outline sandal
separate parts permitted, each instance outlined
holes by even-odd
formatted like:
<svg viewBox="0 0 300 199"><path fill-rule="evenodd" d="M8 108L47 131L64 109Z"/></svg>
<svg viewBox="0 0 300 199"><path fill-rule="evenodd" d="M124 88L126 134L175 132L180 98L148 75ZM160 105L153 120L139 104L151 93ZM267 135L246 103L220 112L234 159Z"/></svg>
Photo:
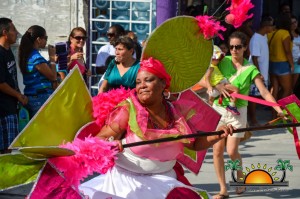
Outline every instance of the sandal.
<svg viewBox="0 0 300 199"><path fill-rule="evenodd" d="M242 186L244 187L237 187L236 190L236 194L241 195L239 194L243 194L246 190L246 187Z"/></svg>
<svg viewBox="0 0 300 199"><path fill-rule="evenodd" d="M225 199L229 198L229 195L226 195L224 194L219 193L215 195L214 194L213 199Z"/></svg>

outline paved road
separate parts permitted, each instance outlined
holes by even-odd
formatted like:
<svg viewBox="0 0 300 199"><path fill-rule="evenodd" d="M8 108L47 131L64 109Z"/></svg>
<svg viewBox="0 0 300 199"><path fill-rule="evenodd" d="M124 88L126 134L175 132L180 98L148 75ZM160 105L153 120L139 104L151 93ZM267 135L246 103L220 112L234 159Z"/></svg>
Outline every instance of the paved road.
<svg viewBox="0 0 300 199"><path fill-rule="evenodd" d="M286 175L287 173L286 179L289 183L289 187L249 187L245 193L239 196L235 193L233 188L230 188L230 198L249 198L258 199L281 198L291 199L296 198L300 198L300 161L297 156L293 142L292 135L283 129L278 129L274 130L268 130L255 132L251 139L243 143L240 148L240 151L242 155L244 164L243 163L244 168L247 167L251 170L257 169L258 162L262 165L267 165L267 169L271 169L270 173L275 171L274 168L277 164L276 161L280 158L284 160L290 160L290 163L293 167L293 172L287 170ZM218 193L219 188L216 176L214 172L212 157L212 150L209 150L201 170L198 176L196 176L186 171L186 175L193 184L198 187L206 190L213 195L214 194ZM4 192L0 192L0 199L24 199L25 195L29 193L31 185L27 185L12 189ZM270 111L265 110L260 107L258 111L258 117L261 123L264 123L271 119L270 116ZM226 173L227 182L231 181L231 173L229 169ZM250 168L253 163L254 169ZM280 171L275 175L278 176ZM228 160L228 156L224 156Z"/></svg>
<svg viewBox="0 0 300 199"><path fill-rule="evenodd" d="M289 187L247 187L247 190L244 194L240 195L235 194L235 190L233 187L229 187L230 198L249 198L258 199L281 198L286 198L290 199L295 198L300 198L300 161L298 158L293 141L292 135L286 129L276 129L272 130L267 130L254 132L250 140L247 141L241 145L240 150L243 160L244 172L246 166L252 170L257 169L258 162L262 165L267 164L267 169L271 168L270 174L271 173L275 172L274 168L277 164L277 160L281 158L283 160L290 160L290 163L293 167L293 171L286 170L286 181L289 181ZM212 156L212 150L210 149L207 154L205 161L198 176L188 173L187 176L192 183L196 186L204 189L213 195L219 192L219 187L214 170ZM264 123L271 119L270 116L270 111L264 110L260 108L258 113L258 117L261 123ZM231 172L229 169L226 173L226 182L232 181L231 176ZM277 171L277 176L281 176L281 172ZM225 156L226 160L230 160L228 156ZM253 163L254 169L250 168ZM300 132L299 127L298 130Z"/></svg>

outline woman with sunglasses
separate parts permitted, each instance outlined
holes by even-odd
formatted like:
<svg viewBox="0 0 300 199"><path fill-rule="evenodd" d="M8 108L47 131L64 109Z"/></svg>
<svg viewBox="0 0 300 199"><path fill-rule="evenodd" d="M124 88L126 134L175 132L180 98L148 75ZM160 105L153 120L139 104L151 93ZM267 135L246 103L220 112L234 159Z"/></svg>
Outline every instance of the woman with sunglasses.
<svg viewBox="0 0 300 199"><path fill-rule="evenodd" d="M239 93L245 95L249 95L250 86L252 82L256 85L262 97L268 101L272 102L276 102L274 98L265 86L262 80L259 70L254 65L250 65L248 62L243 56L247 48L247 38L245 34L241 32L233 32L229 38L229 44L231 56L224 57L218 66L222 74L229 80L231 84L239 88ZM224 165L224 153L225 147L230 158L234 161L239 160L241 166L242 162L241 156L238 150L240 140L244 137L244 133L239 133L227 137L227 141L223 140L218 141L217 143L213 145L213 157L215 169L220 186L220 193L214 196L215 199L225 198L229 197L226 185ZM216 86L216 87L222 94L229 98L224 98L220 105L217 98L214 102L213 108L222 115L218 126L231 124L236 129L246 127L247 119L247 110L248 102L244 100L238 99L236 101L236 105L241 115L235 115L225 109L230 102L230 95L222 84L221 84ZM236 193L240 194L245 191L245 187L236 188ZM281 117L283 114L281 108L277 106L273 108L278 112ZM237 171L237 179L243 178L242 171Z"/></svg>
<svg viewBox="0 0 300 199"><path fill-rule="evenodd" d="M77 65L79 68L86 82L87 82L87 77L91 76L91 72L86 66L84 58L84 54L83 50L85 43L87 39L87 33L85 29L81 27L75 27L77 28L73 28L69 36L68 42L69 46L68 63L67 62L69 72L72 69Z"/></svg>
<svg viewBox="0 0 300 199"><path fill-rule="evenodd" d="M19 66L23 76L23 82L25 86L24 93L28 98L28 103L26 106L30 114L31 119L52 93L57 86L57 76L55 58L55 50L54 46L48 45L48 52L50 61L48 61L40 54L39 50L45 48L47 41L48 37L46 31L42 26L34 25L29 28L22 37L20 42L18 60L19 58Z"/></svg>

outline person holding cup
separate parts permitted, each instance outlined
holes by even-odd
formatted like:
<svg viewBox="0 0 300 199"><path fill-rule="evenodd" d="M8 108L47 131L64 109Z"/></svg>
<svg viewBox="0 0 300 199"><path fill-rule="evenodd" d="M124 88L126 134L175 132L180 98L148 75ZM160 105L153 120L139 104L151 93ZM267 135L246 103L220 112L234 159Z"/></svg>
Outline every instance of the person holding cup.
<svg viewBox="0 0 300 199"><path fill-rule="evenodd" d="M68 42L67 42L69 50L68 53L68 62L67 64L69 72L72 69L77 65L86 82L87 82L87 77L91 77L91 72L87 67L85 62L83 49L86 41L87 39L87 33L85 29L81 27L75 27L77 28L73 28L69 36Z"/></svg>

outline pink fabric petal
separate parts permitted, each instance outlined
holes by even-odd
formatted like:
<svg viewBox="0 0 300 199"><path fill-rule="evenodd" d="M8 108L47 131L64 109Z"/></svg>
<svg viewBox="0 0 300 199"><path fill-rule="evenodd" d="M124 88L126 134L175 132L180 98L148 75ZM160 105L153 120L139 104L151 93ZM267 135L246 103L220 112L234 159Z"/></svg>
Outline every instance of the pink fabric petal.
<svg viewBox="0 0 300 199"><path fill-rule="evenodd" d="M78 191L73 188L49 163L46 163L45 167L41 173L39 178L30 194L30 199L60 199L64 198L73 199L80 199L82 198Z"/></svg>

